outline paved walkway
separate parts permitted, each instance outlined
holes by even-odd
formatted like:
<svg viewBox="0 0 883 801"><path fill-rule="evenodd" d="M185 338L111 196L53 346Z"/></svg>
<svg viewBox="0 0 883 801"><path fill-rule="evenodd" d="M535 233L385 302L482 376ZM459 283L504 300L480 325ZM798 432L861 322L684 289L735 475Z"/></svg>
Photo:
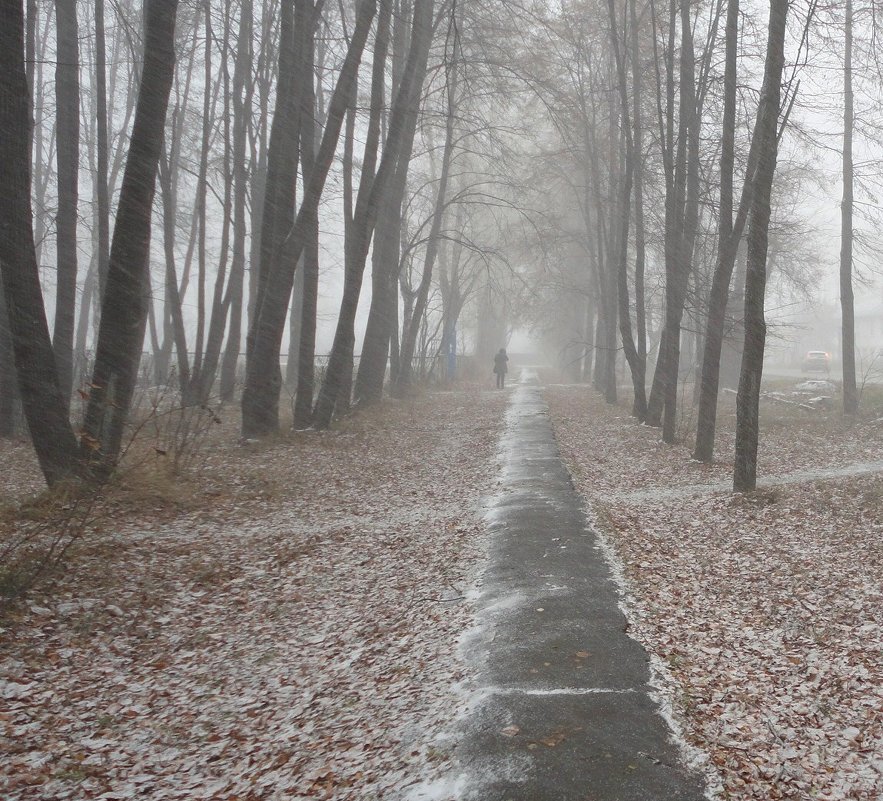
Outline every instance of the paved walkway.
<svg viewBox="0 0 883 801"><path fill-rule="evenodd" d="M490 557L479 604L477 633L469 650L479 675L480 701L463 724L457 753L465 774L461 778L461 801L691 801L703 798L702 780L682 766L664 720L648 694L649 669L647 653L626 633L627 623L618 606L618 592L557 449L546 406L534 376L526 375L513 392L504 441L503 490L488 515L491 532Z"/></svg>

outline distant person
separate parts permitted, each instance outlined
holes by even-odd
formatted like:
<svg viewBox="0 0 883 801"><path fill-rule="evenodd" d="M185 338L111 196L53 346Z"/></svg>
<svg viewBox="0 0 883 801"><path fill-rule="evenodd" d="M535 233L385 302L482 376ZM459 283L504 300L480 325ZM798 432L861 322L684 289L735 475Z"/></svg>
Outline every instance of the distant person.
<svg viewBox="0 0 883 801"><path fill-rule="evenodd" d="M494 356L494 366L493 371L496 376L496 388L503 388L507 371L508 356L507 356L505 348L501 348L498 353Z"/></svg>

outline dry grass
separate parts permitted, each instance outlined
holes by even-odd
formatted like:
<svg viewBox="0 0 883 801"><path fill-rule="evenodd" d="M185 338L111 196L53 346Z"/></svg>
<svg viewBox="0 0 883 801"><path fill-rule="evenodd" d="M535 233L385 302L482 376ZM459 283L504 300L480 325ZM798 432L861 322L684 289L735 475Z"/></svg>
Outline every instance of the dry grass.
<svg viewBox="0 0 883 801"><path fill-rule="evenodd" d="M180 409L166 395L142 396L133 414L133 435L110 482L99 488L70 485L46 490L29 443L0 441L0 457L8 466L4 495L0 495L0 599L28 587L29 577L60 531L71 528L65 561L98 582L115 578L112 566L125 557L127 547L115 534L126 529L158 532L171 521L183 520L232 524L275 511L296 497L311 496L321 505L332 507L339 492L358 488L368 496L377 483L389 479L388 473L352 472L352 464L371 464L370 452L380 438L398 432L431 430L426 412L440 395L417 389L408 397L353 411L327 431L292 430L289 404L282 402L280 432L260 440L245 442L240 438L240 411L238 405ZM482 386L462 383L455 390L467 405L480 402ZM323 485L315 479L320 466L350 476L348 481ZM33 532L26 547L3 554L27 532ZM51 585L65 572L58 567L45 575ZM294 546L282 559L293 559L300 546ZM205 575L221 575L217 567L204 568Z"/></svg>

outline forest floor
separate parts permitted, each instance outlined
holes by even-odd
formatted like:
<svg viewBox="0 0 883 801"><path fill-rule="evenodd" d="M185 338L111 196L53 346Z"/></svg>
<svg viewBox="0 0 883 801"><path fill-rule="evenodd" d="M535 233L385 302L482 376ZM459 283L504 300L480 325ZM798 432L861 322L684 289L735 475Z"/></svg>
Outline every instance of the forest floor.
<svg viewBox="0 0 883 801"><path fill-rule="evenodd" d="M0 618L0 798L7 799L255 799L293 797L372 801L402 797L410 785L443 774L449 754L435 739L453 720L469 677L456 643L472 622L474 589L486 554L481 503L497 490L497 449L508 393L467 386L390 403L349 418L331 432L296 432L259 445L238 443L236 414L222 411L219 423L179 418L146 424L123 479L92 502L63 569ZM608 407L589 388L549 384L545 391L561 452L626 582L631 630L649 651L683 732L717 770L726 799L876 799L883 791L883 409L845 423L837 413L764 404L759 474L767 486L749 497L729 493L733 416L723 401L716 465L694 464L687 445L663 446L656 430L635 424L626 406ZM0 537L78 512L63 496L37 495L42 485L28 446L0 444L5 486L0 491Z"/></svg>
<svg viewBox="0 0 883 801"><path fill-rule="evenodd" d="M14 799L255 799L283 797L354 799L382 798L421 777L436 758L433 735L452 714L448 691L461 678L456 649L459 634L470 623L470 603L463 598L482 559L484 543L479 504L497 481L494 456L507 394L462 386L458 392L434 392L357 414L330 432L292 433L269 443L238 445L231 413L199 448L199 462L175 479L159 468L171 455L165 442L97 503L86 533L70 551L66 570L33 592L0 622L0 798ZM9 504L39 487L32 459L23 447L0 452L9 469L5 534L55 506L44 500L13 513Z"/></svg>
<svg viewBox="0 0 883 801"><path fill-rule="evenodd" d="M661 444L658 431L635 423L626 406L610 407L583 386L549 386L546 393L562 455L622 570L634 633L654 658L688 740L708 756L721 778L724 799L765 801L776 799L883 799L883 463L883 411L871 409L851 423L834 411L809 411L764 402L758 474L764 487L751 496L730 493L734 412L723 402L715 465L693 463L688 445Z"/></svg>

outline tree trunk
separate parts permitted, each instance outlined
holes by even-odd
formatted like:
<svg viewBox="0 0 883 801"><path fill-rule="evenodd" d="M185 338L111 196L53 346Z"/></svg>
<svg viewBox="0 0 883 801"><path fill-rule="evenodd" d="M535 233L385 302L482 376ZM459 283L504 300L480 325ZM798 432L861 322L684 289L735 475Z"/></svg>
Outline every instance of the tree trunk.
<svg viewBox="0 0 883 801"><path fill-rule="evenodd" d="M764 310L771 191L775 172L778 146L777 131L780 106L781 81L784 62L784 45L788 0L770 0L769 29L764 76L755 135L758 140L756 178L751 206L745 296L745 341L737 400L734 476L734 491L750 491L756 488L756 467L759 425L759 403L766 330Z"/></svg>
<svg viewBox="0 0 883 801"><path fill-rule="evenodd" d="M720 168L721 177L719 222L717 259L710 290L702 360L696 439L693 458L707 463L713 460L714 441L722 355L730 284L751 202L756 156L755 139L750 147L744 183L735 222L733 220L733 172L734 160L737 80L736 65L738 38L739 0L730 0L726 26L726 41L724 103Z"/></svg>
<svg viewBox="0 0 883 801"><path fill-rule="evenodd" d="M642 368L642 385L646 385L647 340L645 296L645 277L646 241L643 206L644 201L643 190L644 162L643 128L641 108L642 104L642 67L639 42L639 32L636 0L630 0L631 50L633 85L634 172L635 254L635 307L637 340L637 355ZM644 399L644 417L646 417L646 398L645 389L641 392Z"/></svg>
<svg viewBox="0 0 883 801"><path fill-rule="evenodd" d="M676 180L676 198L681 198L679 192L683 191L683 210L678 206L680 229L675 236L673 275L674 286L671 295L667 293L666 324L669 334L665 341L668 347L664 388L663 442L673 444L676 439L677 415L677 390L679 381L681 328L690 275L692 270L693 254L698 221L699 197L699 140L701 119L696 96L695 60L689 3L681 3L681 26L682 34L680 68L680 128L686 140L686 152L683 158L683 188Z"/></svg>
<svg viewBox="0 0 883 801"><path fill-rule="evenodd" d="M371 109L358 194L354 211L345 209L345 216L348 222L345 239L345 265L344 290L330 358L313 413L313 426L319 428L327 428L336 409L343 413L350 405L355 337L355 317L361 290L367 255L377 218L378 206L386 195L402 142L405 107L401 98L402 88L395 100L390 118L390 132L384 147L380 165L375 172L380 143L382 114L385 100L385 76L391 29L392 0L381 0L375 42L371 88ZM349 180L345 180L345 188L351 185ZM419 69L415 62L411 68ZM352 206L351 195L347 203Z"/></svg>
<svg viewBox="0 0 883 801"><path fill-rule="evenodd" d="M174 343L178 366L178 381L183 397L187 397L191 384L191 374L188 355L188 347L176 263L175 250L177 207L177 202L172 173L177 168L171 160L174 147L167 157L161 158L159 166L159 181L162 204L163 239L165 262L165 279L164 288L165 310L168 315L171 338Z"/></svg>
<svg viewBox="0 0 883 801"><path fill-rule="evenodd" d="M843 188L841 212L840 293L842 320L842 367L843 413L852 416L858 411L858 396L856 382L854 302L852 281L853 263L853 153L854 107L852 77L853 16L852 0L846 0L845 14L844 75L844 124L842 160Z"/></svg>
<svg viewBox="0 0 883 801"><path fill-rule="evenodd" d="M193 379L193 386L181 387L185 392L184 400L191 403L198 395L203 356L206 320L206 259L208 172L208 161L212 120L212 87L215 82L212 72L212 44L211 9L209 0L205 0L203 11L204 17L204 58L202 132L196 203L196 211L199 228L199 235L197 241L197 314L192 367Z"/></svg>
<svg viewBox="0 0 883 801"><path fill-rule="evenodd" d="M659 135L665 179L664 238L663 246L665 269L665 308L652 384L648 402L647 423L654 426L662 425L670 358L668 314L670 306L673 311L677 304L675 293L677 267L676 262L680 249L677 241L681 235L684 187L686 180L685 160L686 156L686 119L682 118L679 123L677 152L675 148L675 109L674 40L676 35L678 6L676 0L669 0L668 28L669 36L664 55L666 102L664 120L660 111ZM686 86L682 86L682 110Z"/></svg>
<svg viewBox="0 0 883 801"><path fill-rule="evenodd" d="M106 73L106 51L104 21L104 0L95 0L95 47L96 113L97 117L96 138L97 173L95 182L96 188L97 220L98 235L97 264L99 283L99 302L103 295L106 284L110 245L110 205L108 181L109 165L108 124Z"/></svg>
<svg viewBox="0 0 883 801"><path fill-rule="evenodd" d="M201 404L208 403L218 370L229 309L232 296L229 291L225 292L232 212L233 176L231 146L231 123L229 115L225 114L223 121L224 138L223 159L224 190L219 261L213 289L211 310L204 354L195 376L194 399ZM222 57L225 63L228 59L230 35L229 22L231 9L229 0L225 15ZM224 69L222 78L223 90L223 107L228 108L230 104L230 88L229 71Z"/></svg>
<svg viewBox="0 0 883 801"><path fill-rule="evenodd" d="M603 393L605 354L607 349L606 338L605 317L601 312L596 316L593 340L594 359L592 375L592 385L595 390Z"/></svg>
<svg viewBox="0 0 883 801"><path fill-rule="evenodd" d="M237 38L233 83L233 135L232 170L234 182L233 211L233 241L230 278L227 290L229 298L229 326L226 347L221 368L220 393L222 400L229 401L233 398L236 379L236 371L241 348L241 341L247 226L248 166L246 160L247 133L253 95L251 74L253 61L252 45L253 27L253 0L243 0L240 10L240 25Z"/></svg>
<svg viewBox="0 0 883 801"><path fill-rule="evenodd" d="M0 281L0 438L12 438L16 432L17 379L14 360L13 344L2 286L2 281Z"/></svg>
<svg viewBox="0 0 883 801"><path fill-rule="evenodd" d="M318 298L319 262L319 233L318 218L315 218L306 233L302 268L303 272L297 361L298 369L293 424L296 429L307 427L311 421L314 396L315 368L315 348ZM309 180L315 166L315 151L321 111L317 106L317 97L315 89L315 35L309 41L306 53L305 74L309 75L309 81L305 84L302 96L304 122L301 127L301 148L305 180ZM312 25L315 32L319 21L315 5L312 10Z"/></svg>
<svg viewBox="0 0 883 801"><path fill-rule="evenodd" d="M53 330L53 343L62 394L68 405L73 388L73 354L77 285L77 230L79 135L79 54L76 0L56 0L57 59L55 79L56 91L58 208L56 218L57 250L57 273L55 322Z"/></svg>
<svg viewBox="0 0 883 801"><path fill-rule="evenodd" d="M417 125L409 117L401 154L391 186L378 213L372 256L372 295L355 388L355 397L359 404L377 403L381 398L393 338L398 339L398 278L401 260L402 208L407 186L407 178ZM392 93L397 93L405 60L408 35L405 16L398 3L394 15L392 58ZM394 378L398 375L398 348L396 347L395 367L390 371ZM410 114L416 114L417 110L412 107Z"/></svg>
<svg viewBox="0 0 883 801"><path fill-rule="evenodd" d="M147 0L145 7L144 62L125 172L123 178L111 248L106 291L103 301L95 364L86 412L81 446L99 474L110 472L120 453L125 425L135 388L148 313L146 289L149 266L151 215L158 163L162 147L168 100L173 80L175 59L174 36L178 0Z"/></svg>
<svg viewBox="0 0 883 801"><path fill-rule="evenodd" d="M304 196L296 221L289 234L291 249L285 266L281 265L267 276L265 291L260 294L249 339L247 372L242 401L242 432L245 437L263 436L279 429L278 407L281 384L279 373L279 354L294 277L294 267L304 247L307 235L318 216L318 208L327 175L333 160L345 111L349 105L363 51L376 10L376 0L360 0L356 24L330 103L327 121L314 168L305 187Z"/></svg>
<svg viewBox="0 0 883 801"><path fill-rule="evenodd" d="M75 386L79 387L84 381L88 370L86 350L91 311L93 307L93 297L97 289L97 254L93 253L92 259L87 270L83 285L83 289L79 301L79 310L74 351L74 374Z"/></svg>
<svg viewBox="0 0 883 801"><path fill-rule="evenodd" d="M18 386L31 437L43 475L50 486L77 473L79 465L75 436L69 422L67 404L60 385L42 297L32 223L30 172L31 136L28 89L24 62L24 10L21 0L4 0L0 5L0 132L0 182L5 189L0 194L0 274L18 378Z"/></svg>
<svg viewBox="0 0 883 801"><path fill-rule="evenodd" d="M580 380L584 383L588 383L591 379L592 373L592 365L594 356L595 336L595 328L594 324L595 316L595 306L594 299L588 294L584 299L585 308L584 311L584 344L582 362L581 376Z"/></svg>
<svg viewBox="0 0 883 801"><path fill-rule="evenodd" d="M295 210L295 191L299 151L298 144L298 124L299 104L297 98L297 71L301 55L296 50L295 34L300 37L302 31L295 29L295 7L302 0L282 0L280 12L280 34L276 105L271 128L267 157L267 173L261 222L260 259L257 266L256 309L261 309L270 275L275 271L290 268L293 276L293 265L288 265L289 256L288 237ZM272 368L274 384L280 381L278 358Z"/></svg>
<svg viewBox="0 0 883 801"><path fill-rule="evenodd" d="M454 149L454 122L457 114L458 58L458 50L455 42L447 83L447 108L445 142L441 169L430 231L426 249L422 274L415 301L415 307L409 330L403 331L400 355L400 368L397 378L396 387L399 394L404 392L411 382L412 363L416 341L417 327L424 317L446 207L447 192Z"/></svg>
<svg viewBox="0 0 883 801"><path fill-rule="evenodd" d="M29 18L34 20L34 28L28 34L27 57L28 84L33 90L32 108L33 124L31 131L33 142L33 180L35 244L37 264L42 267L42 248L47 232L47 190L51 171L48 167L55 141L55 125L50 128L48 148L45 154L43 137L44 127L44 110L48 107L43 70L44 64L48 64L47 44L50 40L50 28L54 10L54 4L48 4L42 34L38 36L39 28L36 24L41 6L34 0L28 0Z"/></svg>
<svg viewBox="0 0 883 801"><path fill-rule="evenodd" d="M633 415L642 423L646 417L645 358L640 355L636 346L632 330L628 281L628 249L631 196L635 170L636 151L629 113L627 75L624 57L620 52L614 0L608 0L608 11L610 23L610 39L615 59L621 108L621 127L625 142L625 161L616 231L618 235L613 243L616 267L619 313L619 325L624 354L631 372L633 387ZM639 80L636 72L633 77L635 84Z"/></svg>

